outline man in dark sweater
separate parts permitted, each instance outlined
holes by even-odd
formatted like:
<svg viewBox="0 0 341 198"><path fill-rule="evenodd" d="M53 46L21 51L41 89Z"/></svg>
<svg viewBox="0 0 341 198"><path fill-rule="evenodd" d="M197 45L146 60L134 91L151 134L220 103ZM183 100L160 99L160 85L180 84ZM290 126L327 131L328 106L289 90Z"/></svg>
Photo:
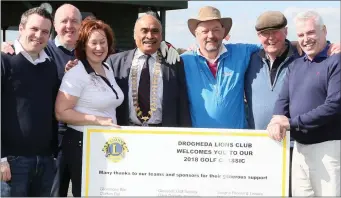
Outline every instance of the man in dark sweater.
<svg viewBox="0 0 341 198"><path fill-rule="evenodd" d="M78 8L70 4L63 4L56 10L55 15L54 22L54 26L57 36L53 39L48 41L48 43L45 49L46 54L51 57L56 64L56 67L59 79L61 81L63 77L65 72L68 68L73 66L78 61L75 61L74 49L78 38L78 33L81 23L82 17L81 13ZM55 157L56 157L56 165L57 169L54 180L51 192L51 196L56 197L65 197L67 196L70 179L70 175L67 170L61 146L65 128L63 123L59 123L58 134L58 143L59 147ZM3 43L2 47L2 51L9 54L13 54L14 50L10 43Z"/></svg>
<svg viewBox="0 0 341 198"><path fill-rule="evenodd" d="M33 8L22 14L19 29L19 40L14 41L15 55L1 54L1 114L6 116L1 116L1 166L7 169L1 169L2 181L6 181L10 188L10 196L18 197L21 196L49 196L51 189L55 170L54 155L57 149L57 122L55 118L54 107L56 95L60 84L57 73L55 64L43 50L47 44L52 26L52 16L45 9L39 8Z"/></svg>
<svg viewBox="0 0 341 198"><path fill-rule="evenodd" d="M328 57L327 52L330 47L326 40L327 31L322 19L316 12L309 11L298 14L295 19L297 35L299 44L306 55L295 60L289 67L280 93L274 109L274 115L268 126L269 133L272 138L280 141L285 135L286 130L290 130L292 136L296 142L294 147L292 163L292 192L293 196L340 196L340 152L341 130L341 79L340 56L339 54Z"/></svg>
<svg viewBox="0 0 341 198"><path fill-rule="evenodd" d="M57 36L53 40L49 40L48 44L45 50L47 54L49 54L56 63L59 79L62 80L65 72L65 67L73 63L75 59L74 50L78 37L78 33L81 23L82 18L81 13L78 8L70 4L64 4L56 10L54 20L54 26ZM56 174L54 180L51 192L51 196L56 197L65 197L67 196L70 180L70 174L67 170L67 165L64 159L64 154L62 148L61 149L62 142L66 128L63 123L59 123L59 132L58 136L59 142L59 150L56 162L57 168Z"/></svg>

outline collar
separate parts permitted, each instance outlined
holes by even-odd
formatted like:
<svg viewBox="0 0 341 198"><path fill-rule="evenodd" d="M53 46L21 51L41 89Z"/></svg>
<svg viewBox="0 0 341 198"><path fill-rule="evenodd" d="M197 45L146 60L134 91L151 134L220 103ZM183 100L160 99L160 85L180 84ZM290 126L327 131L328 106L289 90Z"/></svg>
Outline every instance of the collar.
<svg viewBox="0 0 341 198"><path fill-rule="evenodd" d="M58 38L58 36L56 36L54 40L56 47L62 47L67 50L71 52L75 49L70 49L66 48L63 44L62 45Z"/></svg>
<svg viewBox="0 0 341 198"><path fill-rule="evenodd" d="M328 40L327 43L324 49L317 54L312 60L313 61L320 58L327 58L328 56L328 51L330 46L330 42ZM305 53L304 57L304 61L309 60L307 55Z"/></svg>
<svg viewBox="0 0 341 198"><path fill-rule="evenodd" d="M85 69L88 74L95 73L94 69L93 69L88 61L89 60L84 59L86 60L81 60L82 63ZM108 71L109 69L109 67L107 63L105 62L103 62L102 64Z"/></svg>
<svg viewBox="0 0 341 198"><path fill-rule="evenodd" d="M38 63L43 62L47 59L50 60L50 57L46 54L44 49L39 52L38 57L39 58L34 61L33 61L32 57L24 50L21 44L18 40L15 40L14 43L15 54L18 55L20 53L24 55L30 62L34 63L34 62Z"/></svg>
<svg viewBox="0 0 341 198"><path fill-rule="evenodd" d="M139 58L142 56L145 56L147 54L144 54L138 47L135 53L135 57L136 55L138 59ZM156 59L157 53L156 51L155 53L151 54L151 58L152 56L155 60Z"/></svg>
<svg viewBox="0 0 341 198"><path fill-rule="evenodd" d="M226 52L227 52L227 49L223 43L222 43L219 49L219 52L217 56L214 60L215 63L220 57L220 56ZM206 59L207 61L207 58L202 55L199 49L201 48L199 48L196 50L198 55Z"/></svg>

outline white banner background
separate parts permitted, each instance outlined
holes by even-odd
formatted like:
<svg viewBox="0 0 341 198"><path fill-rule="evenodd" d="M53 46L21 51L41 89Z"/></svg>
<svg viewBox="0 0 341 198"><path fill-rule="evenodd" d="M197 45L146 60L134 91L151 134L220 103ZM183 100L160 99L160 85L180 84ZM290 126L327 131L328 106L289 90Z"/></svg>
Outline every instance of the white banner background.
<svg viewBox="0 0 341 198"><path fill-rule="evenodd" d="M277 142L269 138L266 131L242 130L210 129L178 128L158 128L124 127L117 129L91 126L84 129L82 180L82 196L287 196L288 192L289 162L289 153L290 146L289 135L281 142ZM115 163L106 158L105 154L102 150L106 142L113 137L122 138L126 144L129 151L121 161ZM179 145L179 142L204 142L213 146L193 146ZM196 150L212 154L191 154L177 153L180 151L197 152ZM245 163L230 163L230 159L243 159ZM109 174L100 174L99 171L104 171ZM218 154L217 150L226 154ZM233 155L232 151L237 152L237 155ZM218 146L221 142L223 147ZM120 172L125 174L114 174ZM245 178L241 180L240 176Z"/></svg>

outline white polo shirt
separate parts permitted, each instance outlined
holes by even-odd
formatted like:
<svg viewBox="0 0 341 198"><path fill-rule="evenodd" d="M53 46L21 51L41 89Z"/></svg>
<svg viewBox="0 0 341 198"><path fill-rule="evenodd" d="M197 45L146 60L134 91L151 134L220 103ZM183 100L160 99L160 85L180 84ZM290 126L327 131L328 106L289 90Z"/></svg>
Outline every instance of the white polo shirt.
<svg viewBox="0 0 341 198"><path fill-rule="evenodd" d="M86 114L112 118L114 123L117 123L116 114L116 108L121 105L124 99L124 96L122 91L115 81L114 74L111 67L105 63L103 65L107 79L109 82L111 87L98 75L94 71L88 63L79 61L78 64L68 71L64 76L59 90L70 95L75 96L79 98L74 109L75 111ZM83 131L84 126L79 126L68 124L69 127L79 131Z"/></svg>

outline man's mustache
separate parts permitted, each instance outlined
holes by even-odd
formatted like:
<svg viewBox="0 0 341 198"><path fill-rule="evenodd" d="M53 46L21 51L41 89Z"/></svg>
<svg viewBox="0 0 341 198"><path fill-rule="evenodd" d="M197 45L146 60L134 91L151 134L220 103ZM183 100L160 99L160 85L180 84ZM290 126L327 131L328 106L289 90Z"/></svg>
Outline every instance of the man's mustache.
<svg viewBox="0 0 341 198"><path fill-rule="evenodd" d="M155 39L146 39L141 41L144 43L145 42L157 42L157 40Z"/></svg>
<svg viewBox="0 0 341 198"><path fill-rule="evenodd" d="M205 44L210 43L217 43L219 41L216 39L211 39L213 40L205 41Z"/></svg>

